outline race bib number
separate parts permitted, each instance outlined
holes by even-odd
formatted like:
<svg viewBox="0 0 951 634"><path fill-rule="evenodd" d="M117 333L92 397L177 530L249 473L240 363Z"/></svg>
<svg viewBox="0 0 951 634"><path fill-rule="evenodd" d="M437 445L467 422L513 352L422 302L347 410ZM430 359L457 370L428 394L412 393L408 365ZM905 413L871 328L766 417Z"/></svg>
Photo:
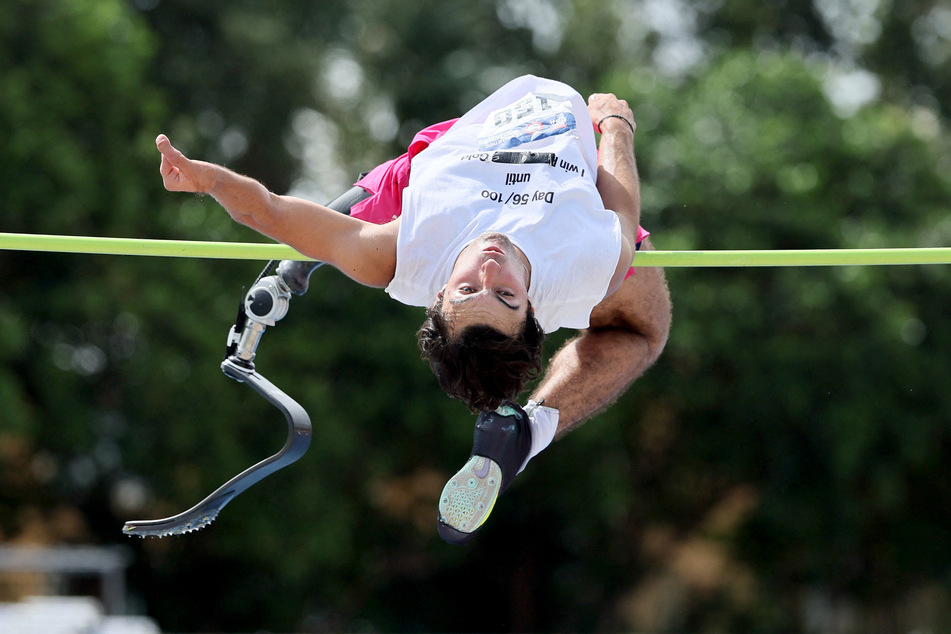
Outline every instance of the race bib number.
<svg viewBox="0 0 951 634"><path fill-rule="evenodd" d="M561 134L576 129L576 121L571 108L570 100L557 97L530 93L511 105L492 112L484 123L479 136L479 150L488 151L512 148L530 142Z"/></svg>

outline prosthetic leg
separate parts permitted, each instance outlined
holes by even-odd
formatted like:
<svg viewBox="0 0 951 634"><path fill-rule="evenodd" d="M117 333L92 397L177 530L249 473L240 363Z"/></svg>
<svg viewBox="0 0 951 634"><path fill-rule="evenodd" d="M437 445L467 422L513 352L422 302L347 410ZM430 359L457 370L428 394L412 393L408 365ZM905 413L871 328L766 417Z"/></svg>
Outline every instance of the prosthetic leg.
<svg viewBox="0 0 951 634"><path fill-rule="evenodd" d="M278 453L248 468L228 481L195 506L179 514L161 519L127 521L123 527L123 533L130 536L156 536L179 535L198 530L210 524L231 500L257 482L299 459L308 450L313 430L309 416L302 406L256 371L253 362L259 342L266 328L286 316L292 294L302 295L307 291L311 275L323 262L283 260L270 262L246 294L239 308L238 317L228 336L226 357L220 366L226 376L248 385L280 411L288 421L287 441ZM356 186L326 206L348 214L352 206L370 195L364 190ZM276 263L276 272L270 274Z"/></svg>

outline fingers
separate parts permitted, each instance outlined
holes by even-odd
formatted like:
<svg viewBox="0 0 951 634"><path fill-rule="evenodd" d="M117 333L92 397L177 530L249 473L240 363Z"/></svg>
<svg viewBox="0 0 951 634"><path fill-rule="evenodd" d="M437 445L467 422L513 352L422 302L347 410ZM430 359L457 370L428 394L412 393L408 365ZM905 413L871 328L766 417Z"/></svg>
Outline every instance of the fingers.
<svg viewBox="0 0 951 634"><path fill-rule="evenodd" d="M167 136L160 134L156 139L156 146L161 154L160 171L165 188L170 191L195 191L194 184L184 177L183 172L189 165L189 160L173 146Z"/></svg>
<svg viewBox="0 0 951 634"><path fill-rule="evenodd" d="M162 153L163 157L170 159L173 163L177 163L185 159L184 155L173 146L167 136L163 134L159 134L156 139L156 145L158 150Z"/></svg>
<svg viewBox="0 0 951 634"><path fill-rule="evenodd" d="M603 113L602 116L609 114L620 114L633 119L633 113L627 101L622 99L618 99L614 94L609 94L595 93L590 96L588 101L589 109L593 112Z"/></svg>
<svg viewBox="0 0 951 634"><path fill-rule="evenodd" d="M633 127L634 115L627 101L622 99L618 99L614 94L595 93L589 96L588 103L589 113L596 133L601 133L602 131L599 127L599 123L607 117L614 115L622 117L625 120Z"/></svg>
<svg viewBox="0 0 951 634"><path fill-rule="evenodd" d="M167 157L163 154L161 159L160 168L160 172L167 188L169 188L172 179L177 179L179 176L179 172L178 168L174 167Z"/></svg>

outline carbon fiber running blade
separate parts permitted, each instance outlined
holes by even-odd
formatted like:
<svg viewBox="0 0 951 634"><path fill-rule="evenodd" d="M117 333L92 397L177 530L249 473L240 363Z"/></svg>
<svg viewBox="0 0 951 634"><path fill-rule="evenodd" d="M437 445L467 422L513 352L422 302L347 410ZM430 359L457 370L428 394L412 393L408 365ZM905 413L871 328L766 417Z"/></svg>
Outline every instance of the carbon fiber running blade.
<svg viewBox="0 0 951 634"><path fill-rule="evenodd" d="M235 363L229 358L222 363L222 370L227 376L249 385L279 409L286 417L288 424L288 437L282 449L276 454L252 466L231 479L194 507L177 515L162 519L127 521L123 527L123 533L130 536L153 536L160 537L183 534L202 529L213 521L224 506L236 496L269 475L299 459L309 448L312 435L312 428L309 416L302 406L258 373Z"/></svg>

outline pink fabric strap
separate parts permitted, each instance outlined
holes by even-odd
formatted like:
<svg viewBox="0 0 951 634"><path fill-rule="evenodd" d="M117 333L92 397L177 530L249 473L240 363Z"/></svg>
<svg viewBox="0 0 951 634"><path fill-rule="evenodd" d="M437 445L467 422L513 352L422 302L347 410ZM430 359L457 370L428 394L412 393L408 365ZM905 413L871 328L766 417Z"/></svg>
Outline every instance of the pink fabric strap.
<svg viewBox="0 0 951 634"><path fill-rule="evenodd" d="M406 153L396 158L379 165L355 183L373 195L355 206L351 210L351 216L377 224L384 224L396 219L402 212L402 193L409 183L411 159L425 149L433 142L448 131L458 118L428 126L415 135Z"/></svg>

